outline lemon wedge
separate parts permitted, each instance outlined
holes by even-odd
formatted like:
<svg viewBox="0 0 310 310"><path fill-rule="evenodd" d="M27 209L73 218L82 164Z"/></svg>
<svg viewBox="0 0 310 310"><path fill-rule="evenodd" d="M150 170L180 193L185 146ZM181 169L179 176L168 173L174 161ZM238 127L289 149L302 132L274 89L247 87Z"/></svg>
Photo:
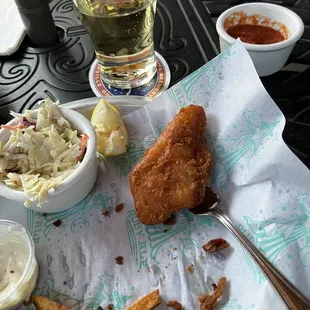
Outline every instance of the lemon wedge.
<svg viewBox="0 0 310 310"><path fill-rule="evenodd" d="M100 99L93 112L91 118L91 122L95 129L97 136L97 151L101 154L107 156L115 156L123 154L127 151L129 141L128 134L127 130L120 114L118 110L102 98Z"/></svg>

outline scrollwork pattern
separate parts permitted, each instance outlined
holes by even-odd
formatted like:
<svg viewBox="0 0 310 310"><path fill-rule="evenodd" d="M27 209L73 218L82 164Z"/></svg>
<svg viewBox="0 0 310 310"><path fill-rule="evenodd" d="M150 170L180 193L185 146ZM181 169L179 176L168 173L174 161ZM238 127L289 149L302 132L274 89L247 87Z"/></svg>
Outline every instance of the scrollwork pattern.
<svg viewBox="0 0 310 310"><path fill-rule="evenodd" d="M160 42L160 46L162 50L167 51L174 51L179 50L185 48L187 44L187 40L185 38L181 37L175 37L173 34L173 20L170 12L164 3L160 2L158 4L157 10L157 14L161 23L162 36Z"/></svg>
<svg viewBox="0 0 310 310"><path fill-rule="evenodd" d="M172 80L176 83L178 82L188 75L190 69L187 61L181 58L176 57L168 58L167 56L167 62L169 66L171 73Z"/></svg>
<svg viewBox="0 0 310 310"><path fill-rule="evenodd" d="M69 50L65 50L61 53L49 55L47 63L50 71L55 76L64 81L70 82L76 79L76 73L79 77L79 83L88 83L88 78L87 74L89 66L90 66L94 59L94 55L93 51L89 52L85 47L82 42L77 42L79 43L73 45Z"/></svg>
<svg viewBox="0 0 310 310"><path fill-rule="evenodd" d="M31 71L31 67L27 64L19 64L9 68L7 68L2 63L0 75L1 77L1 83L2 85L6 85L19 82L24 79L27 75L29 75ZM7 80L8 82L5 81Z"/></svg>
<svg viewBox="0 0 310 310"><path fill-rule="evenodd" d="M60 1L58 5L57 4L55 8L56 12L61 13L69 13L73 11L74 11L75 7L74 8L74 4L72 0L68 0L64 1Z"/></svg>
<svg viewBox="0 0 310 310"><path fill-rule="evenodd" d="M12 61L9 59L0 63L0 84L1 88L0 97L1 100L0 105L3 106L7 106L11 102L15 95L20 89L29 86L29 81L33 76L38 66L39 58L35 55L30 55L26 57L19 57L18 61ZM5 114L4 112L0 114Z"/></svg>

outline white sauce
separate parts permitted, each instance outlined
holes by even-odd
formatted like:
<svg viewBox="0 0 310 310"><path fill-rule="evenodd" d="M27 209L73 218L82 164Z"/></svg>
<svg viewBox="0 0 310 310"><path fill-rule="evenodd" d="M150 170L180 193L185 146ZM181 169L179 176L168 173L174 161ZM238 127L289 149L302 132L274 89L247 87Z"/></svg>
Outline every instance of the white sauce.
<svg viewBox="0 0 310 310"><path fill-rule="evenodd" d="M20 232L16 231L11 232L9 228L0 227L0 310L9 309L13 309L22 303L29 297L35 286L38 274L38 266L35 257L33 259L30 263L29 269L25 269L30 256L30 250L24 235ZM20 282L21 279L25 273L24 279Z"/></svg>

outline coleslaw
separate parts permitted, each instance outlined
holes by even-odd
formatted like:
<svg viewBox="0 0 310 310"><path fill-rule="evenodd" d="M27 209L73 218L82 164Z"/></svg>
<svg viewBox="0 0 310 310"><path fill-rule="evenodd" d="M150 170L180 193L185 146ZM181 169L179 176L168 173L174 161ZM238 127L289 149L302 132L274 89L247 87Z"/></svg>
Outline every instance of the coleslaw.
<svg viewBox="0 0 310 310"><path fill-rule="evenodd" d="M42 205L46 199L49 190L53 190L66 178L73 173L83 159L86 149L88 136L84 134L80 138L77 131L73 129L70 123L64 118L60 109L51 99L45 99L39 109L34 111L28 110L23 114L12 112L10 113L19 121L15 126L2 125L1 129L10 130L10 137L6 143L0 143L0 179L10 188L23 191L31 197L24 205L28 206L33 203L37 203L38 208Z"/></svg>

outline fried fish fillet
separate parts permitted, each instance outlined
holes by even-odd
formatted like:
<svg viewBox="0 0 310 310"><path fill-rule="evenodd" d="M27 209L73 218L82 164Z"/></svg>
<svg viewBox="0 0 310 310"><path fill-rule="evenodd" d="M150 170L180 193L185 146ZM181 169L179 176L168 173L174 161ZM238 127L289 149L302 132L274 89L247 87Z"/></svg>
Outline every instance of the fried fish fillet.
<svg viewBox="0 0 310 310"><path fill-rule="evenodd" d="M203 108L195 105L191 105L185 108L182 108L172 121L166 127L154 145L146 151L143 158L134 168L130 175L130 187L135 203L136 215L143 224L150 225L161 223L167 219L175 212L184 208L193 208L202 202L208 180L211 167L211 154L206 145L205 133L206 125L206 116Z"/></svg>

